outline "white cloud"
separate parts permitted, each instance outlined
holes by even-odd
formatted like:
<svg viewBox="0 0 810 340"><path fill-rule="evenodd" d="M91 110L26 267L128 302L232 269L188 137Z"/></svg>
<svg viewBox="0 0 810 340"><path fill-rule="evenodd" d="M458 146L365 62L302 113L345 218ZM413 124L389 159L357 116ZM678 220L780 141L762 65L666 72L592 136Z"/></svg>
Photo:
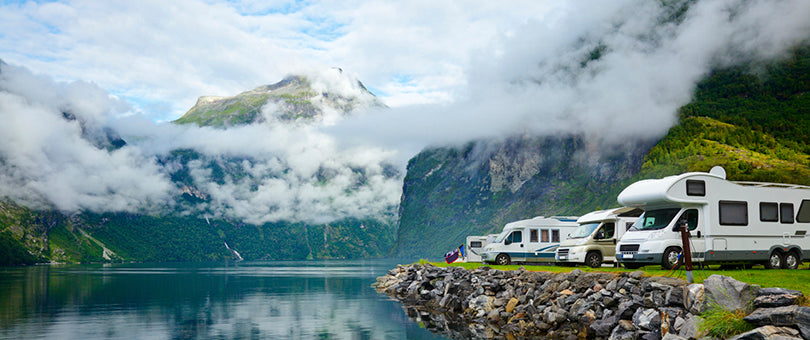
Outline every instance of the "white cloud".
<svg viewBox="0 0 810 340"><path fill-rule="evenodd" d="M656 138L663 135L675 121L677 108L689 102L697 82L714 67L731 65L745 61L770 60L810 37L810 2L778 0L745 1L741 0L704 0L693 4L682 21L667 21L672 12L653 1L581 1L561 3L545 12L544 18L529 21L494 43L494 48L474 58L466 70L467 88L444 105L421 105L395 108L382 114L350 120L332 129L333 133L345 136L367 136L389 146L407 146L410 153L424 145L456 144L482 138L495 138L507 135L574 133L586 136L596 143L618 143L630 138ZM591 53L601 46L601 58L585 63Z"/></svg>

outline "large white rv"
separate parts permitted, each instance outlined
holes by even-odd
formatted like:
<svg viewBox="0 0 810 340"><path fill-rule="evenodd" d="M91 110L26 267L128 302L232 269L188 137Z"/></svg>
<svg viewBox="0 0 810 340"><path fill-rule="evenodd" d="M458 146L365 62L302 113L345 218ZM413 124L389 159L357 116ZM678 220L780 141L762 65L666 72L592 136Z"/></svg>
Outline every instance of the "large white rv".
<svg viewBox="0 0 810 340"><path fill-rule="evenodd" d="M606 210L595 211L582 216L577 221L579 227L573 231L567 240L562 241L556 252L556 261L561 264L585 264L594 268L599 268L604 262L615 263L615 249L617 242L639 217L643 211L639 208L627 207L622 207Z"/></svg>
<svg viewBox="0 0 810 340"><path fill-rule="evenodd" d="M498 234L491 234L484 236L467 236L465 246L464 253L464 262L482 262L481 254L483 253L485 246L493 242L497 238Z"/></svg>
<svg viewBox="0 0 810 340"><path fill-rule="evenodd" d="M569 234L575 230L578 225L576 216L554 216L546 218L541 216L530 219L517 221L506 224L503 230L493 242L485 247L482 256L483 262L495 263L501 265L505 265L515 262L555 262L555 251L562 239L567 238Z"/></svg>
<svg viewBox="0 0 810 340"><path fill-rule="evenodd" d="M682 245L679 225L686 223L691 236L690 245L693 261L706 264L721 263L762 264L769 268L797 268L810 254L810 239L807 234L810 227L810 187L786 184L726 181L724 169L715 166L709 173L696 172L656 179L639 181L630 185L619 194L618 201L623 205L641 208L645 211L633 227L622 237L615 250L618 261L628 268L635 268L649 264L660 264L668 270L678 263Z"/></svg>

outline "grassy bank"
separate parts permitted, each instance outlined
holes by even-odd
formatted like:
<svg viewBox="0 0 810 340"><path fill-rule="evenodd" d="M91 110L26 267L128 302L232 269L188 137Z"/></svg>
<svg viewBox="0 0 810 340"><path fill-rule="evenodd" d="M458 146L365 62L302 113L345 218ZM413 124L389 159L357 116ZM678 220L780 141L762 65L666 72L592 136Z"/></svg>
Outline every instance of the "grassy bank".
<svg viewBox="0 0 810 340"><path fill-rule="evenodd" d="M758 285L763 288L770 287L777 287L802 291L805 296L810 296L810 270L805 269L787 270L771 270L758 267L751 269L720 269L717 265L704 269L693 269L693 277L696 283L700 283L711 275L716 274L731 277L737 280ZM593 268L584 266L574 267L565 267L550 265L525 265L526 270L533 271L560 272L569 272L575 269L579 269L585 272L631 272L636 270L609 267ZM659 266L649 266L639 269L652 276L667 276L680 278L686 280L686 274L684 270L667 271L661 270ZM480 263L455 263L449 264L442 262L430 262L438 267L456 266L471 269L486 266ZM500 270L518 270L521 265L509 265L505 266L491 265L486 265L492 268Z"/></svg>

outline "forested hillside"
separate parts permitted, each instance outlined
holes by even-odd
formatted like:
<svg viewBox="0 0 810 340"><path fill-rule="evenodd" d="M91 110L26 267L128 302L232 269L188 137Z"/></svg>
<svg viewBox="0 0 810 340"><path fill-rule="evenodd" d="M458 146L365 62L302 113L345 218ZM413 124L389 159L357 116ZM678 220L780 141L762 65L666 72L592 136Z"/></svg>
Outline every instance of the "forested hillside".
<svg viewBox="0 0 810 340"><path fill-rule="evenodd" d="M638 141L632 146L594 153L584 145L584 138L576 136L547 138L514 137L505 141L477 141L460 148L428 148L410 160L404 185L397 244L393 253L402 256L437 257L462 243L467 235L480 235L499 232L505 223L538 215L581 215L593 210L617 206L616 197L625 186L639 179L661 177L689 171L707 171L715 165L724 166L730 180L778 182L810 185L810 93L810 47L797 48L789 58L766 65L754 64L716 70L697 85L692 102L678 110L679 122L659 141ZM503 186L504 178L512 179L511 186ZM501 166L501 160L508 160L508 166ZM486 153L476 150L498 150Z"/></svg>

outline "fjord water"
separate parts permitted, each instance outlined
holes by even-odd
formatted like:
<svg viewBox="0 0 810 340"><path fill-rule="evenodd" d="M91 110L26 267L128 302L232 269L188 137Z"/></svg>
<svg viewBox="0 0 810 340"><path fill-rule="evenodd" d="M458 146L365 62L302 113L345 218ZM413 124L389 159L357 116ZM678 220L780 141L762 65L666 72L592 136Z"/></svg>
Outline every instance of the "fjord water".
<svg viewBox="0 0 810 340"><path fill-rule="evenodd" d="M361 261L312 261L278 262L122 264L74 265L53 265L0 268L0 339L209 339L437 339L441 337L421 328L417 322L409 320L399 303L377 293L371 286L376 278L395 266L397 262L388 260L365 260Z"/></svg>

